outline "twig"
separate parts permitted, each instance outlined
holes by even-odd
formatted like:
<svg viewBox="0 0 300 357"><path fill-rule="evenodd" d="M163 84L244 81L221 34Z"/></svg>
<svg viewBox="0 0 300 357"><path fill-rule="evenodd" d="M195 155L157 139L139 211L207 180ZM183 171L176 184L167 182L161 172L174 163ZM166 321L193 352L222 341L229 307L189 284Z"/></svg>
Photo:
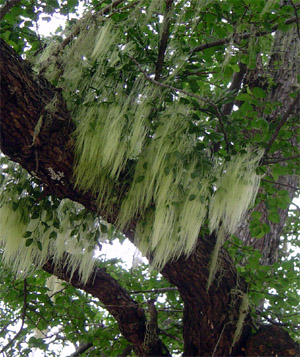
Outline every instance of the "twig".
<svg viewBox="0 0 300 357"><path fill-rule="evenodd" d="M227 37L219 40L204 44L198 46L191 50L191 54L202 51L206 49L223 45L228 43L233 40L232 39L232 35ZM237 42L243 39L247 39L251 37L251 36L255 36L255 38L269 34L276 31L278 29L279 25L280 24L277 24L272 27L270 31L262 31L255 33L246 33L236 34L235 38L237 39L236 43ZM288 25L297 21L297 16L290 18L285 21L284 24Z"/></svg>
<svg viewBox="0 0 300 357"><path fill-rule="evenodd" d="M106 14L121 3L125 1L126 0L115 0L115 1L101 10L92 15L93 18L95 19ZM81 26L78 26L78 23L74 31L67 37L65 39L60 46L62 50L69 42L73 40L73 38L79 34L81 30ZM85 19L85 17L80 20L78 20L82 23L84 23Z"/></svg>
<svg viewBox="0 0 300 357"><path fill-rule="evenodd" d="M300 208L296 203L292 202L291 201L291 205L292 205L296 207L296 211L299 211L300 213Z"/></svg>
<svg viewBox="0 0 300 357"><path fill-rule="evenodd" d="M220 341L224 332L225 328L227 324L226 323L223 327L217 342L214 348L212 355L212 357L214 356Z"/></svg>
<svg viewBox="0 0 300 357"><path fill-rule="evenodd" d="M0 8L0 20L2 20L5 15L11 10L11 8L18 4L21 0L7 0L5 4Z"/></svg>
<svg viewBox="0 0 300 357"><path fill-rule="evenodd" d="M290 105L287 110L282 117L282 118L279 122L271 138L267 144L265 151L265 153L268 153L272 145L276 139L278 135L280 130L284 124L285 124L296 105L299 101L300 97L300 90L297 95L294 99Z"/></svg>
<svg viewBox="0 0 300 357"><path fill-rule="evenodd" d="M24 279L23 295L23 306L21 316L21 325L19 330L13 338L4 346L0 352L0 354L4 353L14 342L19 336L20 335L22 331L24 326L26 313L27 307L27 281L28 280Z"/></svg>
<svg viewBox="0 0 300 357"><path fill-rule="evenodd" d="M179 89L175 87L159 82L156 80L150 77L148 74L141 66L133 57L129 56L130 59L136 64L139 69L144 75L147 80L152 83L158 86L182 93L186 95L197 99L208 104L212 104L210 100L204 97L202 97L196 94L185 91L186 90Z"/></svg>
<svg viewBox="0 0 300 357"><path fill-rule="evenodd" d="M158 56L156 66L155 75L154 79L157 80L160 78L162 71L164 61L165 53L166 50L169 37L169 33L171 16L171 12L173 0L166 0L166 11L164 15L163 27L162 32L159 48Z"/></svg>
<svg viewBox="0 0 300 357"><path fill-rule="evenodd" d="M161 293L171 291L177 291L179 290L175 287L167 287L165 288L160 288L149 290L144 290L129 292L129 294L133 294L150 293Z"/></svg>
<svg viewBox="0 0 300 357"><path fill-rule="evenodd" d="M291 160L296 158L300 158L300 155L295 155L287 158L281 157L283 158L270 158L270 159L266 157L262 162L262 163L267 165L272 164L274 164L280 162Z"/></svg>
<svg viewBox="0 0 300 357"><path fill-rule="evenodd" d="M116 9L112 14L107 17L109 18L114 15L114 14L119 13L123 11L133 7L139 3L140 3L141 0L138 0L134 2L121 8Z"/></svg>
<svg viewBox="0 0 300 357"><path fill-rule="evenodd" d="M181 343L182 344L184 344L184 341L179 338L178 337L168 333L166 331L159 329L159 333L171 338Z"/></svg>
<svg viewBox="0 0 300 357"><path fill-rule="evenodd" d="M87 343L82 345L78 347L78 348L75 352L70 355L70 357L75 357L79 356L85 352L94 345L92 344L94 343L89 342Z"/></svg>
<svg viewBox="0 0 300 357"><path fill-rule="evenodd" d="M280 322L275 321L264 314L258 311L257 313L262 317L269 322L274 325L283 327L287 327L291 326L299 328L300 326L300 325L288 323L284 323L279 321Z"/></svg>
<svg viewBox="0 0 300 357"><path fill-rule="evenodd" d="M266 179L261 179L262 181L272 183L274 184L283 186L291 188L297 191L300 190L300 188L298 187L287 184L282 183Z"/></svg>
<svg viewBox="0 0 300 357"><path fill-rule="evenodd" d="M299 23L299 20L297 8L293 1L291 0L290 1L291 5L294 9L296 19L296 23L298 38L300 39Z"/></svg>
<svg viewBox="0 0 300 357"><path fill-rule="evenodd" d="M184 90L159 82L156 80L150 77L148 74L141 66L133 57L129 56L130 59L136 64L139 69L144 75L147 80L156 85L165 88L182 93L188 96L198 99L198 100L210 105L213 106L216 111L216 115L219 120L221 128L221 130L223 133L226 144L227 152L228 152L230 147L229 142L226 131L224 126L222 113L220 111L216 104L212 102L208 99L206 98L193 93L188 92Z"/></svg>

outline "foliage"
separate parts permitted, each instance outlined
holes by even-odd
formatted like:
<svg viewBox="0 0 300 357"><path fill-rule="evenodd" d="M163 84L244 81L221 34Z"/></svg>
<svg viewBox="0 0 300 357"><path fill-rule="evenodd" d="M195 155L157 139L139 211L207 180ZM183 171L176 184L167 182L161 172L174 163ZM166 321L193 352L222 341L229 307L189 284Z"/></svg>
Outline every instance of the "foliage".
<svg viewBox="0 0 300 357"><path fill-rule="evenodd" d="M183 253L189 255L194 248L200 229L219 232L219 240L212 260L216 265L220 247L227 236L233 234L250 205L252 212L249 228L252 238L261 239L270 232L270 226L280 222L280 212L290 205L291 197L283 185L281 190L273 184L283 175L299 175L299 146L292 137L299 133L296 116L290 116L278 130L278 123L285 115L275 116L282 109L279 101L273 100L272 93L278 84L275 77L268 69L274 43L273 31L279 30L286 34L286 41L291 41L289 19L295 15L293 4L280 5L277 1L246 0L206 1L174 1L170 14L162 1L124 1L117 7L106 10L111 0L83 2L87 16L80 20L75 17L79 14L78 0L52 1L33 1L21 0L2 19L0 36L55 85L61 88L75 123L76 163L73 182L84 191L91 190L100 206L106 206L109 211L117 201L122 208L117 224L118 229L123 228L134 218L141 216L137 231L136 242L145 254L151 255L155 266L161 268L169 260ZM89 355L121 353L128 347L113 317L106 312L99 301L66 283L53 300L47 294L47 273L35 269L43 266L50 250L51 257L62 265L63 249L74 252L78 247L78 257L71 263L73 271L80 267L82 280L86 281L94 264L104 266L147 312L146 301L155 296L162 338L171 353L180 353L182 349L182 303L177 292L155 271L149 272L144 265L129 272L118 262L92 261L94 250L101 251L101 244L113 241L120 232L114 227L76 203L45 195L40 182L1 155L1 189L0 206L3 226L7 221L14 230L14 237L1 233L3 261L13 266L24 279L16 279L11 272L1 267L1 300L0 339L11 339L22 322L21 328L6 352L11 355L28 354L37 348L52 356L67 343L79 346L93 342ZM261 265L261 254L232 235L225 246L234 258L238 272L249 285L248 297L253 317L285 326L295 339L297 334L299 304L297 278L299 267L299 255L292 251L271 266ZM57 30L55 35L45 38L39 32L39 20L47 21L57 13L68 16L66 28ZM293 210L288 218L282 242L297 245L299 210ZM256 73L259 59L260 70L256 82L243 83L242 88L231 88L232 78L247 67L248 73ZM156 61L165 36L166 25L169 31L162 66ZM263 201L267 210L267 219L256 209ZM236 101L232 114L224 114L224 107ZM48 329L47 338L37 338L36 329L43 331ZM56 107L55 98L46 108L50 114ZM27 257L26 265L22 265L21 252L31 252ZM279 67L285 59L279 51L277 62ZM296 98L299 93L295 90L289 97ZM88 251L83 264L80 258ZM17 246L9 245L15 238Z"/></svg>
<svg viewBox="0 0 300 357"><path fill-rule="evenodd" d="M23 308L26 303L26 321L21 333L6 352L9 356L26 355L38 349L44 351L45 356L57 356L64 346L77 345L82 345L92 342L94 347L88 354L98 356L100 351L106 355L116 354L116 350L122 352L128 345L127 341L121 336L117 325L113 317L105 311L100 301L64 282L53 300L47 294L46 280L50 275L40 270L25 280L18 280L7 270L1 265L1 283L0 287L1 297L0 342L14 336L19 327L17 322L21 319ZM173 339L181 335L182 331L181 317L182 313L182 304L177 291L155 271L149 273L148 268L142 265L131 271L125 270L117 259L105 261L108 272L119 281L122 286L128 290L140 305L147 309L147 302L151 297L156 299L156 307L159 313L158 325L164 333L163 340L175 354L182 350L182 343L179 338ZM45 336L39 334L37 330L44 331Z"/></svg>

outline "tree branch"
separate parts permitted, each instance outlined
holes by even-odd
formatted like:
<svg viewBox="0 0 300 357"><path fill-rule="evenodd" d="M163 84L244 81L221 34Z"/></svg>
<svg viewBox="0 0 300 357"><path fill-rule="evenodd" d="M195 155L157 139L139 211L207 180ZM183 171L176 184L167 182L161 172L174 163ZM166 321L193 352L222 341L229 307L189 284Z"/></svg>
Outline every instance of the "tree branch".
<svg viewBox="0 0 300 357"><path fill-rule="evenodd" d="M68 357L77 357L84 353L85 352L94 345L92 344L94 343L89 342L87 343L82 345L78 347L78 349L73 353Z"/></svg>
<svg viewBox="0 0 300 357"><path fill-rule="evenodd" d="M168 287L164 288L160 288L149 290L144 290L129 292L129 294L138 294L149 293L153 293L158 294L170 291L175 291L179 290L175 287Z"/></svg>
<svg viewBox="0 0 300 357"><path fill-rule="evenodd" d="M208 98L202 97L196 94L185 91L186 90L179 89L170 85L169 85L159 82L148 75L148 74L141 66L133 57L129 56L129 57L137 66L141 72L142 73L143 73L145 78L150 82L158 86L182 93L186 95L197 99L200 101L210 104L212 104L210 100Z"/></svg>
<svg viewBox="0 0 300 357"><path fill-rule="evenodd" d="M273 164L281 162L283 162L291 160L298 158L300 158L300 155L295 155L290 157L284 158L285 157L279 158L270 158L266 157L262 162L262 164L267 164L265 165Z"/></svg>
<svg viewBox="0 0 300 357"><path fill-rule="evenodd" d="M232 36L229 36L225 38L208 43L200 45L191 50L191 54L202 51L206 49L219 46L230 43L230 41L235 40L235 44L240 42L240 40L251 38L249 37L254 36L255 38L267 35L274 32L278 29L279 25L280 24L277 24L272 27L270 31L261 31L254 33L248 32L246 33L236 34L233 40ZM297 16L290 18L285 21L284 24L288 25L292 23L297 22Z"/></svg>
<svg viewBox="0 0 300 357"><path fill-rule="evenodd" d="M125 289L120 286L118 282L105 272L105 269L95 268L94 273L86 284L84 286L80 281L79 276L77 271L71 276L69 271L55 269L51 261L48 261L42 268L47 272L55 275L59 278L71 283L74 287L79 288L97 298L103 303L105 308L112 314L118 323L121 332L128 341L134 345L134 350L137 355L145 355L144 341L146 330L146 319L144 310L133 300L131 298ZM166 348L158 338L156 344L152 346L150 352L154 355L165 355Z"/></svg>
<svg viewBox="0 0 300 357"><path fill-rule="evenodd" d="M271 138L267 144L266 146L265 153L267 154L269 151L272 145L276 139L278 135L280 130L284 124L285 124L295 107L298 103L300 98L300 90L297 95L294 99L290 105L287 110L282 117L274 131Z"/></svg>
<svg viewBox="0 0 300 357"><path fill-rule="evenodd" d="M291 185L278 182L266 179L261 179L262 181L272 183L274 184L283 186L291 188L296 191L299 191L300 189L299 187L293 186Z"/></svg>
<svg viewBox="0 0 300 357"><path fill-rule="evenodd" d="M160 78L162 71L164 61L165 53L166 50L169 37L169 33L171 17L171 11L173 0L165 0L166 2L166 10L164 16L163 26L161 38L159 48L158 56L156 66L155 75L154 79L157 80Z"/></svg>
<svg viewBox="0 0 300 357"><path fill-rule="evenodd" d="M0 9L0 20L2 20L5 15L11 10L11 8L18 4L18 3L22 1L20 0L8 0Z"/></svg>

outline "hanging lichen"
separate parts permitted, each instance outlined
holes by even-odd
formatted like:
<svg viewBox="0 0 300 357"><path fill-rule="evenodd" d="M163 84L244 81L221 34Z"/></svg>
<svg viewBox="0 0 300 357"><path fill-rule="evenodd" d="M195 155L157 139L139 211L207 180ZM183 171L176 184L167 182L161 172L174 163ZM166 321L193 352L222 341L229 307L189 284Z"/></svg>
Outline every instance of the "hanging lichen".
<svg viewBox="0 0 300 357"><path fill-rule="evenodd" d="M77 269L80 278L83 283L86 283L94 267L95 261L93 257L93 249L91 249L91 242L85 239L78 241L76 237L72 237L71 232L73 228L68 224L67 219L61 221L59 229L55 230L55 235L53 235L53 230L47 229L41 218L30 219L29 208L24 206L14 210L12 204L9 202L3 204L0 208L0 246L4 249L3 262L14 272L19 276L24 277L42 267L48 260L52 261L56 269L65 268L70 272L71 277ZM65 203L63 200L58 210L62 211ZM65 216L60 211L60 218ZM52 223L48 221L47 225Z"/></svg>
<svg viewBox="0 0 300 357"><path fill-rule="evenodd" d="M145 255L149 256L154 267L160 269L169 261L183 254L187 256L193 251L202 226L208 220L210 234L217 234L217 242L212 256L209 280L209 285L215 274L219 250L228 234L233 234L246 211L253 203L261 180L255 172L264 151L248 147L244 153L237 154L227 161L221 156L213 159L208 148L201 151L195 149L201 138L190 132L194 111L193 107L181 100L179 95L152 81L151 73L155 73L155 64L144 62L145 72L141 71L133 60L141 50L131 38L130 31L137 18L149 29L157 12L161 12L161 2L152 2L148 11L133 10L124 21L118 23L104 18L97 21L91 16L81 23L79 34L63 51L58 51L60 44L46 50L36 67L44 68L43 63L49 59L48 79L59 82L76 126L74 133L75 149L74 184L84 192L90 191L97 200L98 207L109 211L118 199L121 208L117 223L120 230L133 220L138 220L135 239L137 245ZM84 282L93 267L89 244L82 243L77 245L71 240L64 240L70 229L65 227L58 235L53 245L46 233L43 237L42 251L38 251L34 244L28 248L27 263L37 259L41 266L49 252L56 263L70 266L71 274L78 268ZM164 84L172 83L185 64L187 54L182 53L175 36L170 36L165 61L172 64ZM126 189L120 198L114 191L120 177L129 170L128 176L133 180L126 183ZM2 243L8 248L10 258L22 251L10 247L7 238ZM177 21L175 28L184 20L185 8L172 21ZM15 263L16 270L25 269L19 258ZM72 253L66 262L61 259L65 251ZM51 62L51 53L59 53L58 59ZM191 32L197 25L197 20L191 22ZM201 9L196 1L193 8ZM26 229L27 222L18 229ZM16 235L22 238L22 231ZM9 218L5 224L11 225ZM4 211L9 208L3 206Z"/></svg>

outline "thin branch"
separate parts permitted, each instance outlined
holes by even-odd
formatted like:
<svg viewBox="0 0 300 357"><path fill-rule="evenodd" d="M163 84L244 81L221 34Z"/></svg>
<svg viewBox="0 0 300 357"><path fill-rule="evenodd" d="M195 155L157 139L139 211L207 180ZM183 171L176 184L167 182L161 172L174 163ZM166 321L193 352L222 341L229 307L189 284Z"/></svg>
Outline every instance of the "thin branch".
<svg viewBox="0 0 300 357"><path fill-rule="evenodd" d="M287 184L282 183L266 179L261 179L262 181L272 183L274 184L283 186L291 188L297 191L300 190L300 188L298 187Z"/></svg>
<svg viewBox="0 0 300 357"><path fill-rule="evenodd" d="M114 2L92 15L92 18L95 19L108 13L114 8L126 0L115 0ZM77 25L72 33L63 41L60 47L62 49L80 33L82 27L80 25L79 27L77 22ZM85 16L84 18L80 20L79 19L80 23L84 23L85 19Z"/></svg>
<svg viewBox="0 0 300 357"><path fill-rule="evenodd" d="M119 13L123 11L133 7L142 1L140 0L138 0L130 4L117 9L110 15L107 17L109 18L114 15L114 14Z"/></svg>
<svg viewBox="0 0 300 357"><path fill-rule="evenodd" d="M296 207L296 211L300 211L300 208L296 203L292 202L291 201L291 205L292 205Z"/></svg>
<svg viewBox="0 0 300 357"><path fill-rule="evenodd" d="M182 344L184 344L184 341L182 340L178 337L168 333L166 331L159 329L159 333L168 337L177 341Z"/></svg>
<svg viewBox="0 0 300 357"><path fill-rule="evenodd" d="M263 161L262 163L267 165L271 164L275 164L279 162L284 162L290 160L297 159L295 158L300 158L300 155L295 155L287 158L281 157L283 158L268 158L266 157Z"/></svg>
<svg viewBox="0 0 300 357"><path fill-rule="evenodd" d="M182 93L188 96L198 99L198 100L208 104L212 104L210 100L206 98L193 93L188 92L184 90L159 82L148 75L148 74L141 66L133 57L129 56L129 57L137 66L142 73L143 73L145 78L150 82L158 86Z"/></svg>
<svg viewBox="0 0 300 357"><path fill-rule="evenodd" d="M163 26L161 38L159 48L158 56L156 66L155 75L154 79L157 80L160 78L162 71L164 62L165 54L169 37L169 33L171 18L171 12L173 0L166 0L166 10L164 16Z"/></svg>
<svg viewBox="0 0 300 357"><path fill-rule="evenodd" d="M225 328L227 324L226 323L223 327L217 342L214 348L212 355L212 357L214 356L220 341L224 332Z"/></svg>
<svg viewBox="0 0 300 357"><path fill-rule="evenodd" d="M206 49L219 46L230 43L233 39L231 35L227 37L219 40L204 44L198 46L191 50L191 54L202 51ZM264 36L271 33L276 31L278 29L279 25L280 24L277 24L272 27L270 31L260 31L256 33L246 33L236 34L235 38L237 43L241 40L250 38L252 36L256 37L255 38L259 37ZM297 22L297 16L290 18L285 21L284 24L288 25L292 23Z"/></svg>
<svg viewBox="0 0 300 357"><path fill-rule="evenodd" d="M4 346L0 352L0 354L4 353L14 342L19 336L20 335L22 331L24 326L26 313L27 307L27 281L28 280L24 279L23 296L23 306L21 316L21 325L19 330L13 338Z"/></svg>
<svg viewBox="0 0 300 357"><path fill-rule="evenodd" d="M11 10L11 8L18 4L21 0L8 0L0 9L0 20L2 20L5 15Z"/></svg>
<svg viewBox="0 0 300 357"><path fill-rule="evenodd" d="M297 20L296 19L296 23L298 38L300 39L299 23L299 20L297 8L293 1L291 0L290 1L291 5L294 9L295 16Z"/></svg>
<svg viewBox="0 0 300 357"><path fill-rule="evenodd" d="M159 82L156 80L150 77L148 74L141 66L133 57L129 56L130 59L136 64L139 69L144 75L145 78L152 83L158 86L182 93L188 96L198 99L198 100L210 105L213 106L216 111L216 116L220 122L221 130L224 136L224 139L226 143L227 153L229 150L230 146L226 131L224 126L222 113L220 111L216 104L212 102L207 98L198 95L193 93L188 92L184 90Z"/></svg>
<svg viewBox="0 0 300 357"><path fill-rule="evenodd" d="M291 114L295 107L298 103L300 98L300 90L297 95L294 99L290 105L287 110L282 117L282 118L279 122L271 138L267 144L265 152L268 153L272 145L276 139L278 135L280 130L284 124L285 124L288 119L290 114Z"/></svg>
<svg viewBox="0 0 300 357"><path fill-rule="evenodd" d="M175 287L166 287L164 288L160 288L149 290L144 290L129 292L129 294L136 294L149 293L153 293L157 294L166 292L171 291L177 291L179 290Z"/></svg>
<svg viewBox="0 0 300 357"><path fill-rule="evenodd" d="M300 327L300 325L293 324L289 323L278 322L270 318L261 312L257 312L258 314L259 315L272 324L277 326L286 327L292 327L290 326L298 328Z"/></svg>
<svg viewBox="0 0 300 357"><path fill-rule="evenodd" d="M89 342L87 343L82 345L78 347L78 348L75 352L70 355L70 357L75 357L79 356L85 352L94 345L92 344L94 343Z"/></svg>

